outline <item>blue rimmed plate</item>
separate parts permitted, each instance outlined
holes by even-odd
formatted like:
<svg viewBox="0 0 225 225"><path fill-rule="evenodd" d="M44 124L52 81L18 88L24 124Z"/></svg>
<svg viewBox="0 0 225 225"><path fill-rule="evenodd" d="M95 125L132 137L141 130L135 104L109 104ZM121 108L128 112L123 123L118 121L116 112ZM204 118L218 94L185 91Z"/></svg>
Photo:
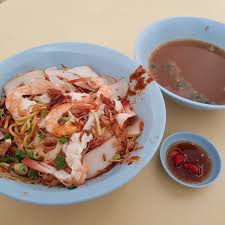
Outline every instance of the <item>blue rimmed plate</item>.
<svg viewBox="0 0 225 225"><path fill-rule="evenodd" d="M166 118L164 101L160 89L156 83L152 82L145 91L143 96L137 97L134 108L137 113L144 121L145 126L142 135L139 139L140 144L145 147L136 154L142 158L137 162L129 166L125 165L119 165L115 167L107 173L92 180L88 181L83 185L73 190L69 190L65 188L49 188L39 185L34 185L26 184L4 179L0 179L0 193L9 197L20 200L38 204L53 205L59 205L77 203L93 199L108 193L118 188L133 178L150 160L156 151L163 136ZM3 85L5 81L11 78L17 74L31 69L34 67L43 68L54 66L61 66L61 64L71 67L85 65L89 65L100 74L106 74L114 76L117 78L124 76L128 76L138 65L126 56L111 49L91 44L79 43L59 43L55 44L45 45L27 50L9 58L0 63L0 84Z"/></svg>

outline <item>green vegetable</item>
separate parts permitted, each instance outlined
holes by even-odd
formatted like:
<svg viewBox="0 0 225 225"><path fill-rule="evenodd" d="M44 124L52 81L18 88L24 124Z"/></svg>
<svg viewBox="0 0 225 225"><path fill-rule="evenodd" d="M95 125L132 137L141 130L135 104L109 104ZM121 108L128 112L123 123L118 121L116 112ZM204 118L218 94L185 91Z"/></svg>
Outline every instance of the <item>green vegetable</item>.
<svg viewBox="0 0 225 225"><path fill-rule="evenodd" d="M17 149L15 153L15 157L19 160L23 159L25 156L25 152L19 149Z"/></svg>
<svg viewBox="0 0 225 225"><path fill-rule="evenodd" d="M1 158L1 162L5 163L9 163L10 161L10 157L8 156L4 156Z"/></svg>
<svg viewBox="0 0 225 225"><path fill-rule="evenodd" d="M28 175L31 179L37 179L38 177L38 172L36 170L30 169L29 168Z"/></svg>
<svg viewBox="0 0 225 225"><path fill-rule="evenodd" d="M97 96L96 96L92 99L95 100L97 99Z"/></svg>
<svg viewBox="0 0 225 225"><path fill-rule="evenodd" d="M43 117L47 115L48 111L47 109L43 109L40 114L41 117Z"/></svg>
<svg viewBox="0 0 225 225"><path fill-rule="evenodd" d="M20 163L16 163L15 165L14 163L14 169L15 173L16 173L23 176L27 174L28 173L28 169L24 164Z"/></svg>
<svg viewBox="0 0 225 225"><path fill-rule="evenodd" d="M62 144L66 144L64 143L68 142L68 137L64 136L63 136L59 138L59 143Z"/></svg>
<svg viewBox="0 0 225 225"><path fill-rule="evenodd" d="M58 170L63 169L65 165L65 160L61 155L57 155L56 159L55 157L55 163L57 171Z"/></svg>
<svg viewBox="0 0 225 225"><path fill-rule="evenodd" d="M0 109L0 117L1 119L4 115L4 109Z"/></svg>
<svg viewBox="0 0 225 225"><path fill-rule="evenodd" d="M69 116L65 116L67 117L63 117L63 120L66 122L68 122L70 118Z"/></svg>
<svg viewBox="0 0 225 225"><path fill-rule="evenodd" d="M18 162L19 161L17 157L13 156L10 156L9 159L11 162Z"/></svg>
<svg viewBox="0 0 225 225"><path fill-rule="evenodd" d="M17 157L13 156L4 156L0 158L0 161L4 163L17 162L19 161Z"/></svg>
<svg viewBox="0 0 225 225"><path fill-rule="evenodd" d="M28 158L36 160L36 159L32 151L27 151L27 154Z"/></svg>
<svg viewBox="0 0 225 225"><path fill-rule="evenodd" d="M11 139L12 137L9 133L5 133L7 134L4 134L4 136L3 140Z"/></svg>
<svg viewBox="0 0 225 225"><path fill-rule="evenodd" d="M72 185L67 187L68 190L72 190L77 188L77 186Z"/></svg>
<svg viewBox="0 0 225 225"><path fill-rule="evenodd" d="M120 160L121 158L121 157L119 153L117 153L113 156L113 160Z"/></svg>
<svg viewBox="0 0 225 225"><path fill-rule="evenodd" d="M44 133L40 132L39 131L38 136L41 140L45 139L46 135Z"/></svg>
<svg viewBox="0 0 225 225"><path fill-rule="evenodd" d="M32 124L30 124L29 128L26 130L30 133L32 129Z"/></svg>

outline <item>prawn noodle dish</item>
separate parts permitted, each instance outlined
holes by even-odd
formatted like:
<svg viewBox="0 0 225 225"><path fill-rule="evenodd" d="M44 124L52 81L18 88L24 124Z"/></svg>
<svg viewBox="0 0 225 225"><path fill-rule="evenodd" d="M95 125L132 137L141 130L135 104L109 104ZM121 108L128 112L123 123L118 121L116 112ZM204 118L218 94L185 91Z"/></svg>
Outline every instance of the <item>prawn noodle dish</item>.
<svg viewBox="0 0 225 225"><path fill-rule="evenodd" d="M99 76L90 66L83 66L72 68L67 68L63 64L61 68L52 67L44 70L36 69L18 75L4 84L0 105L0 176L22 182L52 186L64 186L71 189L83 184L86 180L94 178L110 170L117 164L125 163L129 165L140 158L131 154L141 149L136 140L140 136L144 125L142 119L138 118L129 101L129 92L132 95L140 93L152 79L140 65L128 79L123 78L119 80L107 75Z"/></svg>

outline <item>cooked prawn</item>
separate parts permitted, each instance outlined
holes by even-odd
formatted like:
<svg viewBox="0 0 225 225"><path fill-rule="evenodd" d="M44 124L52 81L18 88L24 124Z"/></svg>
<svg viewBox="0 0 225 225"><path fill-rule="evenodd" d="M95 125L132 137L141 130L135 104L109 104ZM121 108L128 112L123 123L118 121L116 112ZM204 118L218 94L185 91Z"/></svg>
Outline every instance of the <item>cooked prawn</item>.
<svg viewBox="0 0 225 225"><path fill-rule="evenodd" d="M80 127L75 125L74 123L75 122L70 120L66 122L62 125L58 122L61 117L62 119L63 114L67 113L72 107L74 105L71 103L66 103L59 105L52 109L47 115L45 119L45 125L48 132L53 134L54 135L59 137L62 136L70 135L75 132L79 131L82 128Z"/></svg>
<svg viewBox="0 0 225 225"><path fill-rule="evenodd" d="M93 102L76 101L76 102L65 103L57 106L52 109L47 115L45 121L46 128L48 132L58 137L63 136L71 135L73 133L81 130L83 126L84 125L80 124L78 120L76 121L70 119L70 120L65 122L61 125L58 121L64 116L62 115L66 113L71 110L70 109L74 108L78 109L87 110L96 109L97 105Z"/></svg>
<svg viewBox="0 0 225 225"><path fill-rule="evenodd" d="M14 92L16 87L23 85L29 85L31 81L35 78L44 78L44 72L41 70L36 69L29 72L19 75L15 78L12 79L5 83L4 88L6 95L8 95L12 92Z"/></svg>
<svg viewBox="0 0 225 225"><path fill-rule="evenodd" d="M22 117L27 115L31 112L32 108L32 106L36 104L37 103L22 96L27 95L37 95L45 93L47 89L54 88L55 88L51 83L43 78L33 78L29 85L25 85L17 87L15 90L8 95L6 95L6 100L5 104L7 109L11 113L14 118Z"/></svg>

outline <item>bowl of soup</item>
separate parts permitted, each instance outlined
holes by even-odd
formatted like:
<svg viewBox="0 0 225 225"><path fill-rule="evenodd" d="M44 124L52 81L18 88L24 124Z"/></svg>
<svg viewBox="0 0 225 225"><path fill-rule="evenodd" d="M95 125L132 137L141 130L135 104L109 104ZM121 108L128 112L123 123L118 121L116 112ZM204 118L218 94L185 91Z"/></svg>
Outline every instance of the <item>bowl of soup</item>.
<svg viewBox="0 0 225 225"><path fill-rule="evenodd" d="M183 105L198 109L216 110L217 109L225 109L225 24L204 18L190 17L175 17L161 20L150 25L138 36L135 45L135 57L136 61L150 71L164 94L176 102Z"/></svg>

